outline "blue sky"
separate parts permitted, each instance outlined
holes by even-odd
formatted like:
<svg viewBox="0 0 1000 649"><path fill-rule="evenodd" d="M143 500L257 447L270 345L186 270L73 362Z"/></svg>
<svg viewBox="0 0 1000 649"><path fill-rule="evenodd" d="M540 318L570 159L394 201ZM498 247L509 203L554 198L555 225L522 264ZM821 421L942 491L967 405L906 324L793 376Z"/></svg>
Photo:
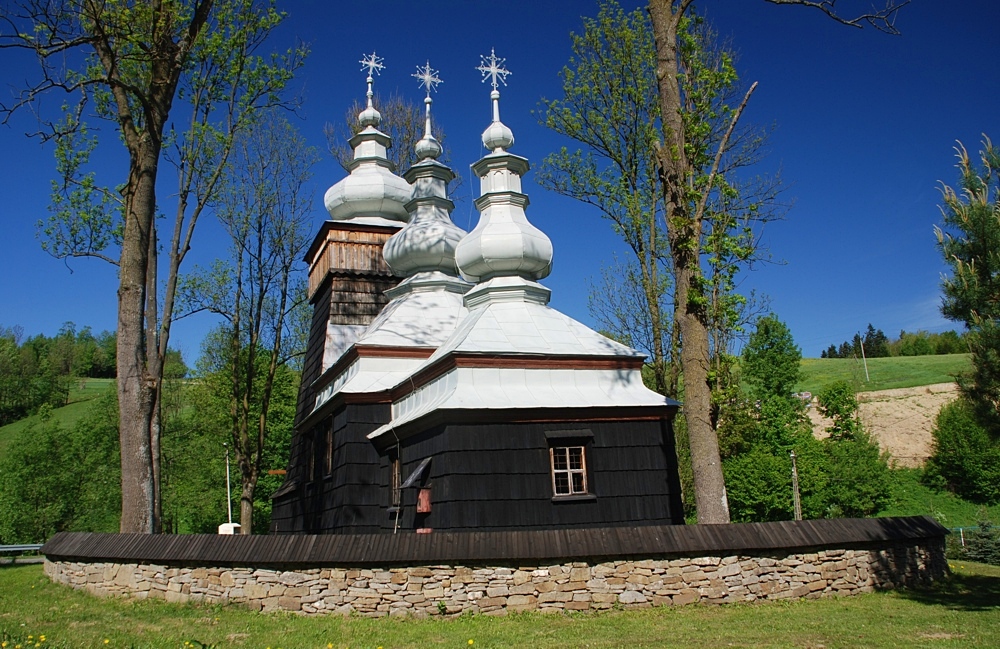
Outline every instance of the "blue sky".
<svg viewBox="0 0 1000 649"><path fill-rule="evenodd" d="M905 330L952 328L938 313L940 276L946 269L935 247L933 226L940 222L938 181L955 182L955 140L977 152L983 132L1000 140L1000 68L996 62L1000 2L969 0L955 4L916 0L898 14L899 37L837 25L813 9L774 6L759 0L704 0L700 8L740 54L738 68L743 80L760 82L743 119L776 127L761 171L781 171L792 206L785 220L768 226L764 237L776 261L747 275L742 286L770 296L773 310L788 324L806 356L817 356L827 345L847 339L870 322L892 337ZM341 120L348 104L364 95L364 77L357 60L374 49L387 65L375 86L382 94L397 91L418 103L423 95L411 73L428 59L444 81L435 96L434 119L446 130L454 171L466 177L456 198L455 223L468 230L475 225L470 165L484 153L479 136L490 120L489 86L480 82L479 57L494 47L512 73L502 91L501 116L517 138L512 151L538 165L546 154L568 143L539 125L534 114L540 98L560 96L559 71L569 59L570 32L581 28L580 15L597 15L597 2L591 0L525 1L448 0L418 3L391 0L367 4L300 0L282 3L290 18L273 36L274 47L287 47L296 37L311 44L312 53L294 85L304 98L300 130L314 145L324 148L323 124ZM115 269L97 260L58 261L42 251L35 234L37 220L46 217L54 165L51 148L23 135L36 127L32 116L24 112L0 130L3 170L0 176L0 326L21 325L27 334L55 334L65 320L99 331L116 327ZM552 306L592 325L587 309L588 282L622 249L608 223L583 205L539 189L530 171L524 184L531 201L527 217L551 237L555 250L554 271L544 283L553 289ZM17 52L0 51L0 91L7 95L35 75L32 59ZM171 342L193 363L212 319L198 316L177 323ZM106 145L97 157L99 178L112 185L124 177L126 162L109 124L102 126ZM225 253L225 238L209 219L195 235L191 260L202 265ZM315 225L323 221L322 193L345 174L328 154L315 170ZM844 13L871 5L864 0L841 0ZM42 110L56 109L62 98L48 97ZM171 213L170 198L161 195L165 213Z"/></svg>

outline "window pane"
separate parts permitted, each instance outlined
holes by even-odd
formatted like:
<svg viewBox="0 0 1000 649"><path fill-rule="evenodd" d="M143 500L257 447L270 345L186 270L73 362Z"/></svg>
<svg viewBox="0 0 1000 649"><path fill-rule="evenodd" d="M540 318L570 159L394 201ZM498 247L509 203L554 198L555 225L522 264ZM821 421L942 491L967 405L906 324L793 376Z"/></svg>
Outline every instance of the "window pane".
<svg viewBox="0 0 1000 649"><path fill-rule="evenodd" d="M564 470L568 469L567 454L567 448L555 448L553 451L553 467L557 470Z"/></svg>
<svg viewBox="0 0 1000 649"><path fill-rule="evenodd" d="M572 478L573 493L585 493L586 491L584 480L584 476L582 472L575 472L570 474Z"/></svg>
<svg viewBox="0 0 1000 649"><path fill-rule="evenodd" d="M565 473L554 473L555 487L555 493L559 495L571 494L569 483L568 475Z"/></svg>
<svg viewBox="0 0 1000 649"><path fill-rule="evenodd" d="M581 470L583 467L582 463L583 461L583 447L572 447L568 449L569 455L569 463L570 469L577 470Z"/></svg>

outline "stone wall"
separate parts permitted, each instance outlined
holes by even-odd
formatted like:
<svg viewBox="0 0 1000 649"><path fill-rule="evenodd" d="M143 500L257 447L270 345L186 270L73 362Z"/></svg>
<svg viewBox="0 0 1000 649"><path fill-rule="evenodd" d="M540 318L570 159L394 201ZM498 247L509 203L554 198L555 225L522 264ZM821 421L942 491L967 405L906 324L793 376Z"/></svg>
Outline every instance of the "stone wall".
<svg viewBox="0 0 1000 649"><path fill-rule="evenodd" d="M224 567L175 567L153 564L46 561L45 570L52 580L100 595L242 604L259 611L290 610L307 614L416 615L455 615L467 612L495 615L531 610L551 612L691 604L696 602L715 603L849 595L876 590L924 585L947 574L943 538L879 549L827 549L817 552L763 556L710 556L623 561L575 562L544 566L490 567L436 565L419 567L282 569Z"/></svg>

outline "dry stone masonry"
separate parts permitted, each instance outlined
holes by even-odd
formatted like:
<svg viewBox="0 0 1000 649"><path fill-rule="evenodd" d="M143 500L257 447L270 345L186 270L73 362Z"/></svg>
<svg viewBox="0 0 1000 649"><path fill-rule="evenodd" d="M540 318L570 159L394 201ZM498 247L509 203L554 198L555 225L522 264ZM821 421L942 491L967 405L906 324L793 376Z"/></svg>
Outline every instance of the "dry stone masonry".
<svg viewBox="0 0 1000 649"><path fill-rule="evenodd" d="M358 614L366 616L408 615L417 616L472 614L499 615L520 611L560 612L656 606L824 597L922 585L945 575L947 569L941 540L879 549L828 549L815 552L768 556L707 556L683 558L562 563L544 566L488 567L438 565L382 568L321 568L292 570L228 567L178 567L141 563L80 563L66 560L46 561L45 570L52 580L105 596L163 599L174 602L237 603L262 611L293 611L305 614Z"/></svg>

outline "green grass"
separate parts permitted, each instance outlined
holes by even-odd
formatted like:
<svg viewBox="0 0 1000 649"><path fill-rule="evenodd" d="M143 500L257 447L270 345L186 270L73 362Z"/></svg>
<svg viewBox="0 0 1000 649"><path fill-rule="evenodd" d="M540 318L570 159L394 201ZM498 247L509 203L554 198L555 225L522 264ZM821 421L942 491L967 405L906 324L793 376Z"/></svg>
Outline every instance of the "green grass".
<svg viewBox="0 0 1000 649"><path fill-rule="evenodd" d="M114 379L102 379L89 378L85 379L74 379L71 384L67 405L53 410L52 415L55 420L61 423L64 428L71 428L87 413L91 401L111 389L114 383ZM20 431L39 420L36 414L7 425L0 427L0 454L2 454L6 446Z"/></svg>
<svg viewBox="0 0 1000 649"><path fill-rule="evenodd" d="M984 519L996 523L1000 523L1000 505L984 506L968 502L948 491L938 492L920 483L921 469L899 469L892 472L894 480L890 504L887 510L882 512L881 516L899 516L930 515L946 527L953 528L976 526Z"/></svg>
<svg viewBox="0 0 1000 649"><path fill-rule="evenodd" d="M867 361L870 380L866 381L864 366L860 360L848 359L803 359L801 365L803 377L799 383L798 389L816 394L829 384L839 380L845 380L853 384L859 392L921 386L954 381L954 374L970 369L970 360L967 354L874 358Z"/></svg>
<svg viewBox="0 0 1000 649"><path fill-rule="evenodd" d="M8 632L8 649L19 643L25 649L44 635L43 647L174 648L207 645L238 648L409 647L470 647L474 649L500 647L773 647L1000 647L1000 568L970 563L957 563L951 578L932 589L804 601L712 606L695 606L567 615L519 614L508 617L466 616L451 619L339 618L256 613L234 606L177 605L156 601L102 599L49 582L38 565L0 568L0 632Z"/></svg>

